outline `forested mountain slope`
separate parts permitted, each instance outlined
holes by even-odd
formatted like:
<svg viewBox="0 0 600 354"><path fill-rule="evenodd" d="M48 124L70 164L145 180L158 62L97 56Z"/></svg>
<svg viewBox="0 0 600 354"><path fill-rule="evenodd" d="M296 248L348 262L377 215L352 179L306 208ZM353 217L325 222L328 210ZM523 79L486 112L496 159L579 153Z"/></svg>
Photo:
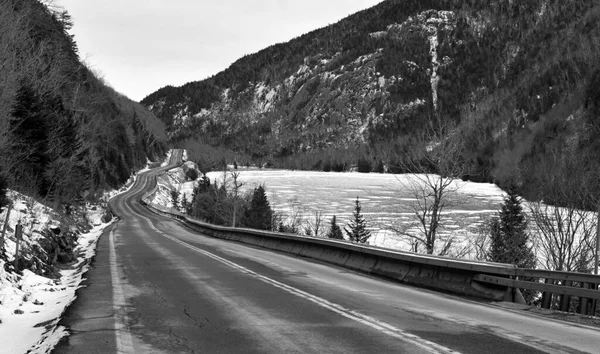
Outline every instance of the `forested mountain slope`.
<svg viewBox="0 0 600 354"><path fill-rule="evenodd" d="M435 149L436 143L429 133L440 134L459 147L461 161L467 168L464 176L476 181L494 181L501 185L517 185L526 197L561 203L573 202L590 207L596 202L599 188L600 146L600 6L597 1L580 0L476 1L439 0L387 0L374 7L355 14L335 24L242 58L215 76L178 87L164 87L141 101L167 124L170 138L176 141L193 140L261 161L269 160L283 167L324 169L355 164L371 166L398 166L408 151Z"/></svg>
<svg viewBox="0 0 600 354"><path fill-rule="evenodd" d="M67 12L37 0L0 0L0 175L11 188L58 203L72 203L103 189L118 187L128 179L134 169L145 166L148 157L163 155L165 148L165 124L142 106L133 102L104 84L81 62L74 39L68 32L72 24Z"/></svg>

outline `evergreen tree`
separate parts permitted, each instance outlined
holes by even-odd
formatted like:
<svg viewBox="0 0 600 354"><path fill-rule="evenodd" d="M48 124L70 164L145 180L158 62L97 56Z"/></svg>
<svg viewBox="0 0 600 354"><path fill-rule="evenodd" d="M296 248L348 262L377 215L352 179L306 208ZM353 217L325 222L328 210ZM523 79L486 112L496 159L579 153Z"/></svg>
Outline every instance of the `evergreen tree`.
<svg viewBox="0 0 600 354"><path fill-rule="evenodd" d="M355 209L353 214L353 218L349 224L344 230L350 241L358 243L366 243L371 236L370 232L366 228L366 222L364 218L361 213L361 206L358 196L355 203Z"/></svg>
<svg viewBox="0 0 600 354"><path fill-rule="evenodd" d="M185 214L187 212L189 208L189 202L185 194L183 194L181 201L181 208Z"/></svg>
<svg viewBox="0 0 600 354"><path fill-rule="evenodd" d="M179 202L180 192L176 190L171 190L170 195L171 193L171 199L173 207L177 209L179 206Z"/></svg>
<svg viewBox="0 0 600 354"><path fill-rule="evenodd" d="M382 160L379 160L375 165L373 168L373 172L380 173L384 173L385 169L384 164Z"/></svg>
<svg viewBox="0 0 600 354"><path fill-rule="evenodd" d="M333 239L339 239L343 240L344 239L341 228L337 225L336 218L335 214L331 220L331 225L329 230L327 234L327 237Z"/></svg>
<svg viewBox="0 0 600 354"><path fill-rule="evenodd" d="M244 225L250 228L264 230L271 230L272 226L273 212L268 201L265 190L263 186L255 187L249 207L244 214Z"/></svg>
<svg viewBox="0 0 600 354"><path fill-rule="evenodd" d="M514 188L509 188L506 195L498 218L493 219L490 223L491 243L487 257L489 261L504 263L513 264L521 268L535 268L535 256L528 244L529 236L526 231L527 227L527 221L521 205L522 200L517 194Z"/></svg>

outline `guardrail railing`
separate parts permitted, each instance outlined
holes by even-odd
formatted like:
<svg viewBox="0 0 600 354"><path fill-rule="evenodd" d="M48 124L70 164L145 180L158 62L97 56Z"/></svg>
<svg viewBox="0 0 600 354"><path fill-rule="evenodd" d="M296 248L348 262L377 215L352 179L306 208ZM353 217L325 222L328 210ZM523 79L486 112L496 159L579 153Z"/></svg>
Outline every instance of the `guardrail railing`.
<svg viewBox="0 0 600 354"><path fill-rule="evenodd" d="M322 238L213 225L193 219L171 208L152 205L148 198L158 189L155 176L153 189L142 198L142 202L155 212L167 216L176 218L190 225L199 227L212 236L220 235L224 238L241 241L244 237L265 238L280 242L292 242L333 249L337 249L362 255L360 266L346 259L345 263L332 263L373 274L387 276L400 281L428 287L444 289L459 293L466 289L452 285L444 287L428 286L426 280L445 282L453 281L455 276L467 278L473 287L487 286L504 294L503 300L520 303L525 303L521 290L525 289L541 293L541 299L538 294L539 305L543 308L594 316L600 313L600 276L591 274L517 268L513 265L496 263L462 260L386 249L378 247L361 245ZM284 247L290 251L283 251L306 257L320 259L310 255L309 251L298 251L292 247ZM409 268L405 271L381 270L383 264ZM427 278L424 282L419 280L405 281L412 276ZM264 248L270 240L265 241L256 244ZM467 290L463 294L472 295L477 292Z"/></svg>
<svg viewBox="0 0 600 354"><path fill-rule="evenodd" d="M566 312L576 312L585 315L590 315L594 316L599 311L598 306L600 303L600 293L599 288L600 280L600 276L591 274L529 269L515 269L515 275L509 278L496 276L485 274L480 274L474 277L474 281L505 286L514 289L526 289L540 292L541 296L540 307L547 309L554 309ZM523 300L516 295L515 302L522 302Z"/></svg>

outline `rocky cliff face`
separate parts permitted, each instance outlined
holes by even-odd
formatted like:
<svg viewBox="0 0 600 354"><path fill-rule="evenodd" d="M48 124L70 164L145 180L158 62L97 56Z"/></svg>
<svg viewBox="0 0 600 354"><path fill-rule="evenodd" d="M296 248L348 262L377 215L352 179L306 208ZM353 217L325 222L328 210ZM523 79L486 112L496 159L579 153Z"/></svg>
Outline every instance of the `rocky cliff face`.
<svg viewBox="0 0 600 354"><path fill-rule="evenodd" d="M551 157L565 162L565 145L577 157L593 155L596 148L588 144L598 132L588 129L591 123L589 92L595 91L592 78L600 68L595 59L600 53L599 5L584 1L492 1L458 5L445 0L417 1L388 0L373 8L354 15L331 26L243 58L228 69L207 80L189 83L180 88L165 87L141 101L166 122L173 140L198 139L208 145L224 147L240 154L257 158L299 160L310 154L313 160L335 155L335 159L385 159L407 149L428 145L421 140L433 120L443 121L446 132L462 145L463 155L474 179L533 186L539 178L533 170L542 168Z"/></svg>

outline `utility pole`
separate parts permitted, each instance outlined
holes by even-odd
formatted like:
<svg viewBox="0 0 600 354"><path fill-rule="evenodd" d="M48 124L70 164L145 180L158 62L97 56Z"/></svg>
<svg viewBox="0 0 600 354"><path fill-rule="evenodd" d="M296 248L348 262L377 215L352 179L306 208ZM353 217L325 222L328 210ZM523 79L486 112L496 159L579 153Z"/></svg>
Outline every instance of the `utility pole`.
<svg viewBox="0 0 600 354"><path fill-rule="evenodd" d="M2 232L0 236L0 250L2 250L4 248L5 236L12 208L13 205L12 202L7 206L7 212L5 222L3 226Z"/></svg>
<svg viewBox="0 0 600 354"><path fill-rule="evenodd" d="M14 264L15 269L18 269L19 259L20 258L19 251L20 245L22 238L22 233L23 225L22 227L21 222L19 219L18 223L15 228L15 236L16 248Z"/></svg>

